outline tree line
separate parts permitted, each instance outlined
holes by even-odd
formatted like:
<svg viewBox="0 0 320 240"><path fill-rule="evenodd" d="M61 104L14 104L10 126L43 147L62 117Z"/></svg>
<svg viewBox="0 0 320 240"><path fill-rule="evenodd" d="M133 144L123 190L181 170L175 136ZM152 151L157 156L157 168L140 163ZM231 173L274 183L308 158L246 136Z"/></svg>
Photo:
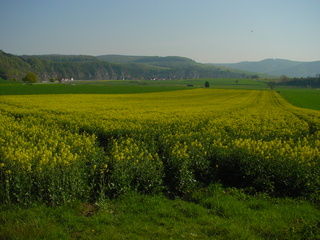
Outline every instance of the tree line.
<svg viewBox="0 0 320 240"><path fill-rule="evenodd" d="M285 76L280 77L280 81L275 85L286 86L305 87L314 88L319 88L320 86L320 74L318 74L314 77L307 77L293 78L289 78Z"/></svg>

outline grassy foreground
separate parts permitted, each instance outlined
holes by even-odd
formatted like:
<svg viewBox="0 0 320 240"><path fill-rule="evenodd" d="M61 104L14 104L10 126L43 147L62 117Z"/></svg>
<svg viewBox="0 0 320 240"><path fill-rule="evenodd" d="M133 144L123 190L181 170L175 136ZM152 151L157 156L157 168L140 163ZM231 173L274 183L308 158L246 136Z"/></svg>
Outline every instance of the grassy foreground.
<svg viewBox="0 0 320 240"><path fill-rule="evenodd" d="M224 189L217 185L212 185L207 188L198 190L189 196L188 201L178 199L170 200L160 195L151 196L134 193L128 193L116 199L99 201L95 204L81 203L76 203L55 207L50 207L43 205L37 205L27 208L20 208L16 206L2 206L0 214L0 239L85 239L197 239L286 239L290 240L299 239L320 239L320 210L306 202L297 200L270 198L264 195L251 196L247 195L240 190L232 189Z"/></svg>

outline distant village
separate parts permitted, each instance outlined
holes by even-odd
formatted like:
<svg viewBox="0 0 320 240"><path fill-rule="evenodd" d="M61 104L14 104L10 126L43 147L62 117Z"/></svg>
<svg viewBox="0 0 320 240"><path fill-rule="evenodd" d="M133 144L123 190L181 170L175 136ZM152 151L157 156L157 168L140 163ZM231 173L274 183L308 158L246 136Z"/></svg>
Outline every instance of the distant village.
<svg viewBox="0 0 320 240"><path fill-rule="evenodd" d="M72 77L70 78L62 78L58 80L60 83L71 82L75 81L74 80Z"/></svg>
<svg viewBox="0 0 320 240"><path fill-rule="evenodd" d="M56 82L63 83L69 83L74 81L74 78L72 77L70 78L52 78L48 80L42 81L43 83L47 83L52 82L52 83Z"/></svg>

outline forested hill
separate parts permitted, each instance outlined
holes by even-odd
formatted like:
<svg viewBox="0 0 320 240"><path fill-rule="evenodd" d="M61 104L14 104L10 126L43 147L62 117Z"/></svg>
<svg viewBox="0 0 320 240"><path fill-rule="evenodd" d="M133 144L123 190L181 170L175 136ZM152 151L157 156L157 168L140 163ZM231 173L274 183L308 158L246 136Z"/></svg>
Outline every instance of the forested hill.
<svg viewBox="0 0 320 240"><path fill-rule="evenodd" d="M72 78L81 80L106 79L178 79L211 78L248 78L253 75L246 72L228 69L228 68L198 63L190 59L181 57L156 57L128 56L110 55L99 56L75 55L28 55L18 56L6 53L0 50L0 78L21 80L27 72L33 72L37 74L41 80L48 80L52 78L56 79L63 78Z"/></svg>
<svg viewBox="0 0 320 240"><path fill-rule="evenodd" d="M164 67L183 66L198 64L193 60L188 58L176 56L161 57L157 56L136 56L116 55L100 55L102 56L97 56L98 59L109 62L116 63L142 63L150 65L160 66Z"/></svg>

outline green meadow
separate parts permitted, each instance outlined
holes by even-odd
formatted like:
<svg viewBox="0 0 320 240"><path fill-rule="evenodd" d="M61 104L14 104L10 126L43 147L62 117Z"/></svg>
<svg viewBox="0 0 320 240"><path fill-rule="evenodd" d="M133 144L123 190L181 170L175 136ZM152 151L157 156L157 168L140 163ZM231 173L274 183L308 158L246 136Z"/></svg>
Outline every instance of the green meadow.
<svg viewBox="0 0 320 240"><path fill-rule="evenodd" d="M292 240L297 239L314 240L320 238L320 210L308 202L299 200L272 198L265 195L258 195L254 196L246 194L243 191L231 188L223 188L218 185L212 185L194 192L186 199L169 199L162 195L143 195L135 193L129 193L112 200L108 199L97 202L93 204L77 202L60 206L53 207L39 204L30 207L4 206L0 207L0 239L28 239L32 240L43 239L55 239L59 240L78 239L106 239L110 240L153 239L165 240L170 239L180 240L185 239L223 239L227 240L232 239L254 240L267 239L281 239Z"/></svg>
<svg viewBox="0 0 320 240"><path fill-rule="evenodd" d="M296 106L304 108L308 108L318 110L320 110L320 89L316 89L298 88L279 88L278 91L281 95L283 97L292 104Z"/></svg>
<svg viewBox="0 0 320 240"><path fill-rule="evenodd" d="M3 80L0 81L0 95L22 95L45 94L115 94L138 93L158 92L179 90L197 88L203 88L206 81L210 83L210 88L251 89L267 89L265 82L246 79L198 79L196 80L118 80L99 80L77 81L70 83L46 83L26 84L10 82Z"/></svg>
<svg viewBox="0 0 320 240"><path fill-rule="evenodd" d="M0 84L0 95L23 95L46 94L116 94L139 93L170 91L183 89L186 87L180 86L156 86L150 85L146 86L136 85L110 85L88 84L32 84Z"/></svg>

